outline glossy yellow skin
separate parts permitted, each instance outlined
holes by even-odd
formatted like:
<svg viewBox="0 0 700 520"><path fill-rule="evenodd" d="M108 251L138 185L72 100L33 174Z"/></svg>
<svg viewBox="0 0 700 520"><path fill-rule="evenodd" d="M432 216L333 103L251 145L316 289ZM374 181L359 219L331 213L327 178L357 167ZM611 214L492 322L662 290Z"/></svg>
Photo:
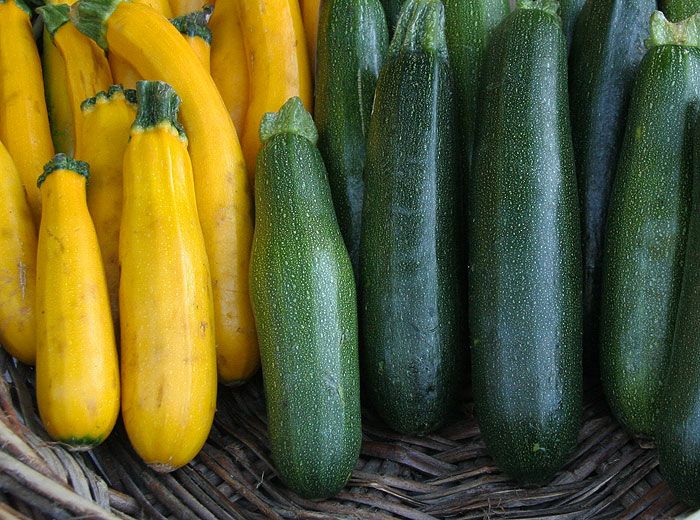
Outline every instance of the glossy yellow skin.
<svg viewBox="0 0 700 520"><path fill-rule="evenodd" d="M243 131L242 146L250 177L254 177L257 154L260 148L259 130L261 119L265 113L278 111L289 98L296 96L300 97L308 111L312 111L312 84L304 30L298 0L236 0L238 6L248 62L249 78L249 103Z"/></svg>
<svg viewBox="0 0 700 520"><path fill-rule="evenodd" d="M44 166L53 156L54 152L45 100L41 64L36 44L33 38L29 15L12 0L0 2L0 108L0 139L4 144L12 157L19 172L33 213L35 222L39 222L41 200L36 181Z"/></svg>
<svg viewBox="0 0 700 520"><path fill-rule="evenodd" d="M76 141L80 141L80 135L83 131L83 119L80 108L83 101L94 96L99 92L107 90L112 84L112 76L108 60L103 50L89 38L78 31L72 23L66 23L57 29L54 35L53 42L62 57L66 73L66 82L64 87L67 93L72 112L74 134Z"/></svg>
<svg viewBox="0 0 700 520"><path fill-rule="evenodd" d="M182 100L180 116L188 137L193 169L198 212L208 256L213 289L218 368L223 383L238 383L251 377L259 366L259 355L248 285L248 272L253 230L251 193L243 159L233 123L210 75L206 72L185 40L172 24L143 5L121 1L107 21L106 37L110 51L130 61L143 77L161 80L170 84Z"/></svg>
<svg viewBox="0 0 700 520"><path fill-rule="evenodd" d="M133 447L143 460L157 471L168 472L186 464L198 453L206 440L212 424L216 405L217 380L211 285L205 248L197 213L191 165L186 146L168 122L146 130L134 129L124 159L124 200L120 244L121 274L120 297L121 322L122 416Z"/></svg>
<svg viewBox="0 0 700 520"><path fill-rule="evenodd" d="M248 62L243 40L243 35L237 9L237 0L219 0L210 20L209 26L212 32L211 59L211 74L230 114L239 136L242 135L249 97Z"/></svg>
<svg viewBox="0 0 700 520"><path fill-rule="evenodd" d="M210 53L211 49L209 44L203 38L196 36L185 36L185 39L195 53L204 68L208 73L210 70Z"/></svg>
<svg viewBox="0 0 700 520"><path fill-rule="evenodd" d="M105 279L97 238L86 204L86 179L72 170L58 170L48 175L41 188L43 210L38 242L37 265L37 355L36 372L37 398L40 415L46 430L53 439L72 445L76 449L87 449L103 441L111 432L118 416L120 393L118 359Z"/></svg>
<svg viewBox="0 0 700 520"><path fill-rule="evenodd" d="M319 18L319 13L321 0L299 0L300 6L302 10L302 16L305 32L312 74L314 73L315 69L317 46L317 41Z"/></svg>
<svg viewBox="0 0 700 520"><path fill-rule="evenodd" d="M194 11L201 10L205 5L210 4L214 4L214 1L200 0L170 0L170 6L172 13L173 17L177 17L185 15Z"/></svg>
<svg viewBox="0 0 700 520"><path fill-rule="evenodd" d="M119 285L119 233L121 221L123 193L122 170L124 152L128 143L130 130L136 114L136 107L126 100L122 92L117 92L108 99L99 97L95 105L86 106L81 112L83 133L77 143L76 157L89 163L91 174L87 192L87 203L96 231L102 257L110 300L110 305L114 322L119 323L119 307L118 303Z"/></svg>
<svg viewBox="0 0 700 520"><path fill-rule="evenodd" d="M3 206L0 214L0 291L0 342L11 355L25 363L34 364L36 355L36 343L35 304L37 235L32 216L18 172L6 148L0 142L0 192L3 198Z"/></svg>

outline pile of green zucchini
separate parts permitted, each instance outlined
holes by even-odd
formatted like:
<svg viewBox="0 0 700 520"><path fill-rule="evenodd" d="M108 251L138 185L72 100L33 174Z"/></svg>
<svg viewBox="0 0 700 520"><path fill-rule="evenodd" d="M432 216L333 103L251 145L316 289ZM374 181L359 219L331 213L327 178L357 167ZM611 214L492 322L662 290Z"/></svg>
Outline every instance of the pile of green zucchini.
<svg viewBox="0 0 700 520"><path fill-rule="evenodd" d="M663 473L681 500L700 506L700 123L700 0L559 0L519 0L512 12L508 0L325 0L320 11L314 121L296 97L262 121L256 181L256 226L251 265L251 289L260 342L272 454L282 479L301 496L328 498L344 487L358 459L362 437L360 396L390 428L405 434L427 434L454 417L469 380L482 435L499 467L526 486L548 482L575 449L581 420L584 370L601 380L613 413L633 434L656 439Z"/></svg>

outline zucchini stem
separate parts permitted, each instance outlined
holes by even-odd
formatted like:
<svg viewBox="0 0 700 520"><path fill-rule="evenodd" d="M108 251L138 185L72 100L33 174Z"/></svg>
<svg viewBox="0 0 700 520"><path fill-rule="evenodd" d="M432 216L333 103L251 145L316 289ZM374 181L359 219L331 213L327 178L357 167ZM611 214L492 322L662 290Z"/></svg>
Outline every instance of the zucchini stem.
<svg viewBox="0 0 700 520"><path fill-rule="evenodd" d="M102 48L106 51L108 50L108 44L106 38L106 22L117 7L124 0L81 0L71 6L71 19L78 30L96 42Z"/></svg>
<svg viewBox="0 0 700 520"><path fill-rule="evenodd" d="M664 45L676 45L690 47L700 47L700 13L695 14L684 20L675 23L668 20L661 11L655 11L652 15L650 23L650 36L646 43L647 48Z"/></svg>
<svg viewBox="0 0 700 520"><path fill-rule="evenodd" d="M70 20L70 7L66 4L47 4L37 8L37 12L42 16L45 26L52 40L53 40L56 31Z"/></svg>
<svg viewBox="0 0 700 520"><path fill-rule="evenodd" d="M412 52L422 51L447 56L447 47L445 35L445 17L444 6L441 0L408 0L402 8L394 35L388 51L390 56L396 56L401 50Z"/></svg>
<svg viewBox="0 0 700 520"><path fill-rule="evenodd" d="M298 135L306 139L316 146L318 139L318 133L314 122L311 116L304 107L303 103L299 97L293 97L288 99L278 112L273 112L267 113L263 116L260 127L260 140L264 144L273 137L279 134L289 133Z"/></svg>
<svg viewBox="0 0 700 520"><path fill-rule="evenodd" d="M125 98L127 102L135 106L139 103L138 102L136 90L132 89L126 89L120 84L111 85L107 91L100 91L94 96L83 101L80 107L81 111L89 111L96 105L99 103L104 103L121 97Z"/></svg>
<svg viewBox="0 0 700 520"><path fill-rule="evenodd" d="M560 0L517 0L516 4L518 9L530 9L541 10L555 17L561 22L561 17L560 8L561 10Z"/></svg>
<svg viewBox="0 0 700 520"><path fill-rule="evenodd" d="M198 37L202 39L211 46L212 32L208 25L209 20L213 10L213 6L207 5L202 9L171 19L171 23L177 28L179 32L185 36L192 37Z"/></svg>
<svg viewBox="0 0 700 520"><path fill-rule="evenodd" d="M88 163L81 161L62 153L58 153L44 166L43 172L39 177L37 181L37 186L40 187L51 173L61 170L71 171L84 177L88 182L89 178L89 167Z"/></svg>
<svg viewBox="0 0 700 520"><path fill-rule="evenodd" d="M138 102L138 111L132 129L143 130L160 126L164 124L172 126L182 140L187 139L184 129L177 120L181 101L172 86L162 81L145 81L137 81L136 90Z"/></svg>

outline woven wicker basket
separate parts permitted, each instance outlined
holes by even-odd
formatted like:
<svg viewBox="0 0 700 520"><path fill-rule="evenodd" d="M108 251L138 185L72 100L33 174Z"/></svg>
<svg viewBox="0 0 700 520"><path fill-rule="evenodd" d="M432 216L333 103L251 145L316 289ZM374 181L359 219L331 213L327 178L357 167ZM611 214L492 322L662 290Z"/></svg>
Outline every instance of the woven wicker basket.
<svg viewBox="0 0 700 520"><path fill-rule="evenodd" d="M407 438L384 429L368 410L364 416L364 435L361 458L347 486L335 499L317 502L301 499L285 488L278 478L269 455L264 402L259 379L237 389L220 388L215 424L205 447L192 463L169 475L159 475L142 464L130 448L122 427L118 427L106 443L89 453L72 453L64 446L50 442L38 418L33 392L34 371L0 352L0 480L0 518L88 518L279 519L402 518L420 520L439 518L538 518L542 519L675 518L688 512L674 497L658 473L656 453L650 446L631 438L610 416L598 387L589 387L578 448L565 467L548 486L523 490L498 471L485 451L468 397L449 424L433 436Z"/></svg>

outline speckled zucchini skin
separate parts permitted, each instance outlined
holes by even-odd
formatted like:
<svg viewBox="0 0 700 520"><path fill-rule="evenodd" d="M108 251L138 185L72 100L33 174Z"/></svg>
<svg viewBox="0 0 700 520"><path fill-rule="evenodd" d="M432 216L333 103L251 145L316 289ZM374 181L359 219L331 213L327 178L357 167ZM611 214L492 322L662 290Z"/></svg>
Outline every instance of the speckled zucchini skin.
<svg viewBox="0 0 700 520"><path fill-rule="evenodd" d="M320 15L316 77L315 119L318 126L319 140L318 146L325 162L337 217L356 275L359 276L359 256L362 206L364 190L363 174L366 154L366 134L368 129L377 79L389 42L386 20L379 0L328 0L323 2Z"/></svg>
<svg viewBox="0 0 700 520"><path fill-rule="evenodd" d="M587 0L560 0L560 15L561 17L563 30L568 44L570 47L572 40L575 26L577 19ZM595 3L596 1L601 4L600 0L596 0L588 3Z"/></svg>
<svg viewBox="0 0 700 520"><path fill-rule="evenodd" d="M484 93L477 141L475 167L469 182L470 227L469 292L473 390L477 416L488 450L505 473L525 484L545 482L560 468L576 443L582 408L581 318L582 303L580 226L568 106L567 51L559 20L554 14L536 8L520 9L509 15L496 32L489 47L484 75Z"/></svg>
<svg viewBox="0 0 700 520"><path fill-rule="evenodd" d="M661 471L677 497L695 508L700 507L700 124L695 123L694 156L693 207L689 221L683 283L681 290L672 351L669 363L669 369L662 394L657 442Z"/></svg>
<svg viewBox="0 0 700 520"><path fill-rule="evenodd" d="M282 132L269 139L258 155L255 197L256 203L256 225L251 259L250 282L252 301L258 332L268 416L268 426L273 459L282 479L294 491L306 498L325 498L336 494L345 484L358 459L361 439L359 371L356 299L352 268L335 216L324 165L317 149L308 139L295 133Z"/></svg>
<svg viewBox="0 0 700 520"><path fill-rule="evenodd" d="M598 347L602 258L605 223L612 183L622 141L632 84L639 65L645 53L644 41L649 36L649 19L656 6L656 0L598 0L586 4L578 19L570 54L570 102L578 184L583 226L582 232L584 276L584 365L594 371L598 369Z"/></svg>
<svg viewBox="0 0 700 520"><path fill-rule="evenodd" d="M683 20L700 11L700 0L661 0L662 8L668 19L675 22Z"/></svg>
<svg viewBox="0 0 700 520"><path fill-rule="evenodd" d="M381 0L384 10L390 33L394 34L393 33L397 23L401 9L406 0Z"/></svg>
<svg viewBox="0 0 700 520"><path fill-rule="evenodd" d="M628 429L637 434L654 435L661 388L672 339L683 266L685 239L690 202L692 139L692 128L700 99L700 49L671 45L650 48L643 60L633 88L624 141L611 197L604 254L601 320L601 377L608 400L615 415Z"/></svg>
<svg viewBox="0 0 700 520"><path fill-rule="evenodd" d="M379 78L374 108L369 131L361 248L362 309L361 320L363 335L362 364L363 383L372 406L392 429L406 433L426 433L440 425L454 406L466 368L464 347L461 336L460 267L458 223L460 202L459 170L456 161L457 148L451 79L444 36L444 8L437 0L408 0Z"/></svg>

